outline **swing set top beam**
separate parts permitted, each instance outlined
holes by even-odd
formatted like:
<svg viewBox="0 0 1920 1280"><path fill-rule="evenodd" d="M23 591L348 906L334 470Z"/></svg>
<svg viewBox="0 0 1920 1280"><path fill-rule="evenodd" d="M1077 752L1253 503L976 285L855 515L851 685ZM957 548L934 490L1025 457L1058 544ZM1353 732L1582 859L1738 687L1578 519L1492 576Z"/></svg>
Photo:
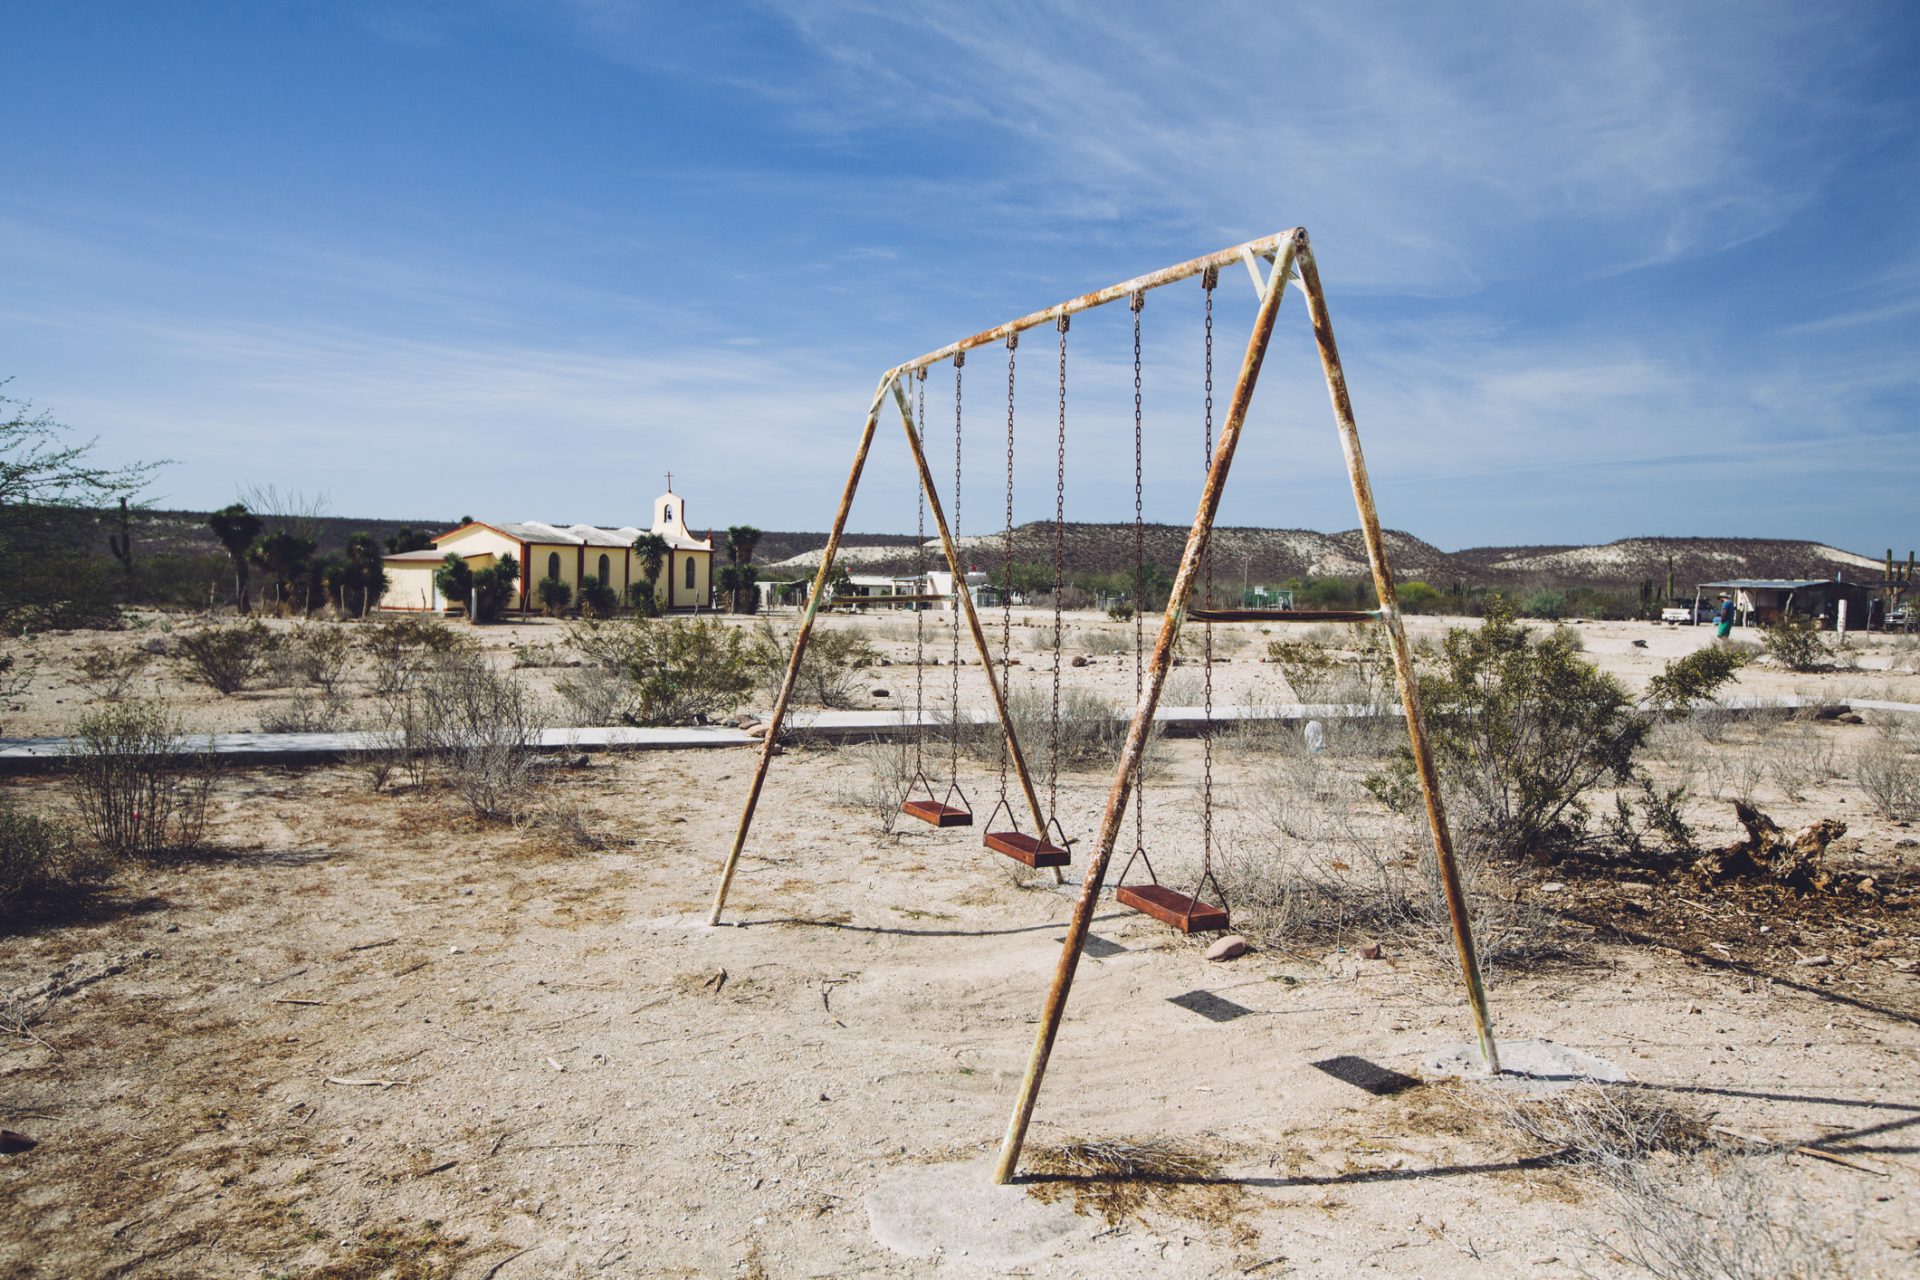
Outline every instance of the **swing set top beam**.
<svg viewBox="0 0 1920 1280"><path fill-rule="evenodd" d="M967 350L1004 342L1019 332L1056 323L1062 317L1090 310L1146 291L1202 275L1205 271L1246 262L1251 258L1275 259L1291 241L1298 253L1306 252L1307 236L1304 228L1299 227L1234 246L1100 289L965 338L897 366L887 372L882 384L946 361Z"/></svg>

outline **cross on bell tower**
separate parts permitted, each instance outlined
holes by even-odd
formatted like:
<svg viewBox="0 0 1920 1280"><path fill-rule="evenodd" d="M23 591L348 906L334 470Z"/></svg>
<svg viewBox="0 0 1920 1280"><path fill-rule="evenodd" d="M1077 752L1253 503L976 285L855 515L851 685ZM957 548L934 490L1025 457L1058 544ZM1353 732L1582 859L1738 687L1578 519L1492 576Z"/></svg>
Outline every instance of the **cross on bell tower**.
<svg viewBox="0 0 1920 1280"><path fill-rule="evenodd" d="M668 492L672 492L672 475L671 471L666 472L667 490Z"/></svg>

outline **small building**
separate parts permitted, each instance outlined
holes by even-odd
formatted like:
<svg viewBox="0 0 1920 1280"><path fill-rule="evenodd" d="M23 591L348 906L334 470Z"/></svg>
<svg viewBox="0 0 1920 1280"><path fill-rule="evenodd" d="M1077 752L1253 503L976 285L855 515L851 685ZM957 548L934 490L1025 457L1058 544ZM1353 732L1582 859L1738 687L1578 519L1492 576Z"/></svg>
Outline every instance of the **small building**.
<svg viewBox="0 0 1920 1280"><path fill-rule="evenodd" d="M653 585L656 602L664 612L711 606L713 545L711 536L697 539L685 525L685 499L670 490L655 500L651 528L606 528L579 524L561 526L538 522L470 522L433 538L433 549L388 555L383 562L390 582L380 604L386 610L445 612L448 606L435 585L435 575L448 554L459 554L475 572L494 566L502 556L512 555L519 566L519 585L513 607L523 611L538 605L537 583L548 577L566 584L577 599L581 583L591 577L613 588L624 603L636 585L646 583L645 566L633 543L645 532L662 536L669 549Z"/></svg>
<svg viewBox="0 0 1920 1280"><path fill-rule="evenodd" d="M1737 579L1699 584L1696 595L1696 617L1699 603L1724 592L1731 596L1741 625L1772 625L1788 614L1811 618L1829 630L1838 627L1841 604L1845 603L1848 629L1864 629L1869 626L1874 594L1870 585L1835 579L1808 580L1764 579Z"/></svg>

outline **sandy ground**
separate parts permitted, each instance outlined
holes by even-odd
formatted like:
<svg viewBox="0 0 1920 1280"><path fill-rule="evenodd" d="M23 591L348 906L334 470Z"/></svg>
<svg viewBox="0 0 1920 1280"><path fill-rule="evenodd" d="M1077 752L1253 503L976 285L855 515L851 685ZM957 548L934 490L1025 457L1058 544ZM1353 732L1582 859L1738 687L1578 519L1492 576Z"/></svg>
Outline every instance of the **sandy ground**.
<svg viewBox="0 0 1920 1280"><path fill-rule="evenodd" d="M13 639L0 644L0 653L33 655L40 674L0 710L0 732L9 737L56 736L67 731L78 711L98 695L72 667L75 654L91 648L129 649L152 642L164 646L174 631L197 625L192 619L140 613L128 632L52 632L29 644ZM1920 702L1920 652L1912 637L1876 635L1850 637L1847 667L1806 676L1755 663L1742 671L1728 692L1751 697L1823 694ZM940 614L925 615L925 667L916 667L915 624L908 612L874 611L858 617L833 616L822 625L862 630L890 665L870 670L866 688L888 691L864 704L881 709L914 705L916 671L924 677L924 698L930 711L950 704L954 629ZM166 696L194 731L261 731L288 706L290 690L262 684L226 697L184 679L171 659L161 656L133 679L134 693ZM1713 629L1624 622L1574 623L1588 657L1638 691L1670 660L1710 641ZM1335 642L1343 632L1333 627L1269 628L1217 627L1216 702L1258 704L1297 700L1272 666L1262 661L1267 640L1315 635ZM1133 702L1132 626L1079 610L1064 617L1064 652L1089 659L1086 666L1066 668L1062 684L1095 692L1123 706ZM572 656L565 649L568 623L538 620L460 631L477 639L503 665L532 662L521 673L535 687L547 692ZM1015 610L1009 647L1013 659L1013 688L1050 688L1052 615L1042 609ZM979 660L963 627L960 637L960 700L965 706L985 706L987 697ZM1171 675L1165 705L1199 705L1200 665L1189 661ZM1437 639L1451 627L1476 624L1471 620L1418 616L1407 620L1412 639ZM991 651L1000 652L1000 616L984 613ZM332 727L351 728L361 710L350 699ZM784 630L797 624L796 615L786 611L771 620ZM1182 641L1197 654L1197 627ZM283 633L293 625L276 619L268 625ZM349 696L361 691L358 678L347 686ZM734 626L758 625L744 619L728 619Z"/></svg>
<svg viewBox="0 0 1920 1280"><path fill-rule="evenodd" d="M865 1198L905 1172L990 1154L1004 1125L1070 903L1060 892L1016 876L966 831L882 833L872 813L838 800L862 782L853 752L798 750L781 757L723 929L701 923L751 756L708 757L710 789L689 790L679 760L657 755L602 759L562 781L626 842L609 853L558 858L538 830L474 824L440 791L372 796L353 770L252 771L224 782L215 856L140 873L83 918L5 937L0 990L81 982L0 1047L0 1123L40 1140L32 1152L0 1157L0 1276L376 1276L409 1242L435 1241L458 1277L968 1274L965 1257L907 1258L877 1244ZM1609 1200L1575 1171L1528 1164L1540 1149L1498 1121L1487 1086L1434 1080L1379 1097L1313 1064L1350 1056L1421 1080L1423 1059L1466 1035L1466 1018L1443 965L1424 953L1260 952L1226 966L1130 912L1102 910L1029 1141L1037 1155L1072 1139L1158 1141L1216 1164L1224 1180L1170 1189L1112 1223L1092 1204L1073 1234L1018 1275L1625 1275ZM1601 936L1571 961L1493 979L1501 1035L1547 1039L1615 1062L1648 1094L1686 1104L1739 1133L1796 1143L1824 1139L1856 1164L1777 1158L1782 1185L1857 1236L1859 1275L1908 1274L1920 1236L1912 1063L1920 1047L1920 979L1860 956L1818 973L1726 963L1704 945L1631 946ZM1090 813L1103 779L1072 778L1074 806ZM1162 787L1165 824L1191 794ZM13 785L41 799L58 783L34 778Z"/></svg>
<svg viewBox="0 0 1920 1280"><path fill-rule="evenodd" d="M13 1032L0 1037L0 1124L39 1143L0 1158L0 1277L449 1275L474 1280L561 1276L1137 1275L1625 1276L1623 1219L1611 1194L1501 1119L1501 1094L1484 1083L1442 1080L1422 1064L1469 1033L1443 949L1390 944L1378 960L1332 945L1277 946L1224 965L1144 918L1103 907L1029 1137L1030 1171L1072 1141L1153 1142L1212 1172L1152 1185L1119 1207L1096 1186L1035 1174L1025 1192L1081 1211L1068 1235L1021 1266L982 1268L958 1252L911 1258L876 1241L867 1202L934 1167L989 1158L1005 1126L1071 898L979 848L977 831L885 830L861 794L870 766L857 749L791 749L777 761L723 929L703 922L752 763L748 752L606 757L557 774L548 796L584 804L613 847L567 857L542 827L476 823L441 789L376 793L350 768L236 771L221 782L212 853L190 863L139 869L73 918L0 928L0 990ZM1919 933L1904 907L1818 905L1785 922L1735 903L1617 888L1533 868L1489 891L1531 902L1565 946L1557 960L1495 965L1490 993L1502 1038L1548 1040L1617 1064L1636 1091L1741 1135L1842 1156L1758 1156L1778 1211L1848 1242L1853 1274L1909 1275L1920 1252ZM1793 798L1762 783L1765 806L1786 826L1837 811L1854 821L1839 864L1894 883L1917 862L1908 827L1868 817L1850 782L1825 776ZM1148 816L1174 867L1192 864L1197 744L1175 743ZM1592 624L1586 649L1634 682L1706 631ZM1243 824L1270 765L1251 754L1221 761L1224 821ZM1090 827L1107 778L1086 772L1065 779L1069 826ZM1131 660L1109 657L1068 675L1131 692ZM30 805L57 806L61 781L43 776L6 783ZM1806 692L1809 679L1749 670L1742 692ZM1860 681L1912 698L1913 675L1835 673L1817 683ZM1710 840L1734 833L1726 805L1703 801L1696 815ZM1841 755L1866 725L1805 727ZM1273 680L1243 649L1216 678ZM489 631L490 643L553 641L557 627ZM1409 1077L1384 1096L1355 1084L1375 1067ZM872 672L898 703L912 667ZM1725 749L1754 749L1768 730L1740 727ZM72 705L50 691L57 711L32 704L44 732ZM988 770L963 765L987 807Z"/></svg>

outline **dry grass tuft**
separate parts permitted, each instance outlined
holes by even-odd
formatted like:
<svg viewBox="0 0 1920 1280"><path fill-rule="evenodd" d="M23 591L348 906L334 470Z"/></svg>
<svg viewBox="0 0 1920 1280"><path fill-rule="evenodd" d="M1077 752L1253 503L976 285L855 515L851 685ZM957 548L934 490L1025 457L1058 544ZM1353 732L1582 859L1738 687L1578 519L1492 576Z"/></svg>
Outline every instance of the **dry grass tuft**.
<svg viewBox="0 0 1920 1280"><path fill-rule="evenodd" d="M451 1280L468 1252L464 1238L442 1236L439 1223L430 1219L416 1228L386 1227L367 1232L353 1250L344 1257L307 1272L303 1280Z"/></svg>
<svg viewBox="0 0 1920 1280"><path fill-rule="evenodd" d="M1035 1181L1029 1193L1046 1204L1072 1196L1075 1211L1115 1225L1129 1218L1144 1220L1147 1212L1157 1212L1241 1232L1247 1197L1244 1186L1221 1175L1219 1164L1212 1156L1183 1151L1168 1144L1113 1141L1094 1141L1030 1148L1023 1162Z"/></svg>

